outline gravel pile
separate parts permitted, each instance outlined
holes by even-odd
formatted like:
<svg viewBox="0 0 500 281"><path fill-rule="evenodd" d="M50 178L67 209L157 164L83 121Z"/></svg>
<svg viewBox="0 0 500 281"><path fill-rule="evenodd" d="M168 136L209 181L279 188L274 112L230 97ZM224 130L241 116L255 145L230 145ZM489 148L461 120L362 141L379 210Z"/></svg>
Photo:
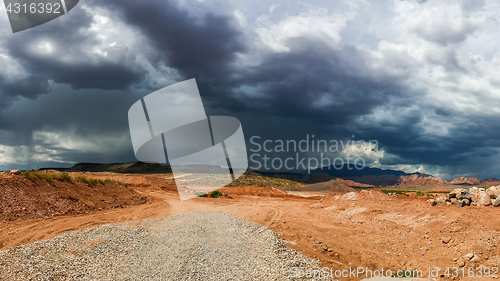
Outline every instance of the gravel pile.
<svg viewBox="0 0 500 281"><path fill-rule="evenodd" d="M286 246L273 231L262 225L249 222L228 214L204 211L185 214L160 219L144 220L133 223L106 225L94 228L67 233L50 240L28 244L0 252L0 280L7 280L299 280L290 276L290 268L294 267L306 270L317 269L317 264L312 260Z"/></svg>

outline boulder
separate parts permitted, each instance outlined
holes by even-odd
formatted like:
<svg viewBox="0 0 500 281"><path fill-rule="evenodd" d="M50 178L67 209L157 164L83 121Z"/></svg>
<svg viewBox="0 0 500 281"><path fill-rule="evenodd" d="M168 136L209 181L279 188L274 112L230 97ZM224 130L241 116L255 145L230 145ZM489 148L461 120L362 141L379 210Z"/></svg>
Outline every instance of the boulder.
<svg viewBox="0 0 500 281"><path fill-rule="evenodd" d="M471 197L471 195L469 191L467 190L463 190L461 193L457 194L457 199L470 199Z"/></svg>
<svg viewBox="0 0 500 281"><path fill-rule="evenodd" d="M436 198L435 199L436 203L440 204L444 204L447 201L447 197L446 197L442 195L441 195Z"/></svg>
<svg viewBox="0 0 500 281"><path fill-rule="evenodd" d="M471 200L474 202L476 202L478 198L478 194L480 190L483 190L484 192L484 189L480 189L476 187L472 187L469 189L470 197L471 195Z"/></svg>
<svg viewBox="0 0 500 281"><path fill-rule="evenodd" d="M430 199L426 201L429 202L431 206L435 206L437 203L435 199Z"/></svg>
<svg viewBox="0 0 500 281"><path fill-rule="evenodd" d="M497 199L492 200L492 203L493 207L500 207L500 196L496 198Z"/></svg>
<svg viewBox="0 0 500 281"><path fill-rule="evenodd" d="M486 192L490 195L491 199L497 199L500 194L500 185L498 186L493 186L487 189Z"/></svg>
<svg viewBox="0 0 500 281"><path fill-rule="evenodd" d="M460 188L456 189L455 189L448 194L449 198L466 199L472 198L471 197L470 192L467 190Z"/></svg>
<svg viewBox="0 0 500 281"><path fill-rule="evenodd" d="M18 170L12 170L11 169L10 174L15 175L19 175L22 173Z"/></svg>
<svg viewBox="0 0 500 281"><path fill-rule="evenodd" d="M465 200L457 200L455 203L456 206L459 207L464 207L466 205L464 201Z"/></svg>
<svg viewBox="0 0 500 281"><path fill-rule="evenodd" d="M491 205L491 199L489 194L483 189L484 190L479 190L477 196L477 200L475 200L477 206L487 206Z"/></svg>
<svg viewBox="0 0 500 281"><path fill-rule="evenodd" d="M464 192L464 189L458 188L459 189L455 189L450 192L449 195L450 198L456 198L458 193L459 195L463 190Z"/></svg>

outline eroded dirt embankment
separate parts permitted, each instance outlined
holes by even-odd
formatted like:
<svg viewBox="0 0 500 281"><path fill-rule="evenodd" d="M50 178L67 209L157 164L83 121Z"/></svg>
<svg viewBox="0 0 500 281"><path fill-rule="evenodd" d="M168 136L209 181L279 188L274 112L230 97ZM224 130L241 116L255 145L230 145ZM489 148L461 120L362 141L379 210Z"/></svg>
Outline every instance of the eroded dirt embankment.
<svg viewBox="0 0 500 281"><path fill-rule="evenodd" d="M68 214L74 215L85 214L108 209L121 208L130 206L143 204L147 202L147 197L141 195L124 185L111 181L86 183L76 179L55 177L50 179L38 178L35 176L31 179L22 175L0 175L0 222L16 221L29 219L46 218Z"/></svg>

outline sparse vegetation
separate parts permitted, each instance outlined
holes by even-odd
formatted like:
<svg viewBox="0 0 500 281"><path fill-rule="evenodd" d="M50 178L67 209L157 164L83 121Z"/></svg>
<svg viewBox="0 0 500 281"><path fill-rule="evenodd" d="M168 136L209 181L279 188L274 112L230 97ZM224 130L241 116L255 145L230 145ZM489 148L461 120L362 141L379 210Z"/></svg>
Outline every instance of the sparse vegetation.
<svg viewBox="0 0 500 281"><path fill-rule="evenodd" d="M198 196L199 197L207 197L208 196L207 193L203 192L195 192L194 194Z"/></svg>
<svg viewBox="0 0 500 281"><path fill-rule="evenodd" d="M212 191L210 194L210 197L215 198L217 198L223 196L223 193L217 190L214 190L216 191Z"/></svg>
<svg viewBox="0 0 500 281"><path fill-rule="evenodd" d="M38 171L22 171L21 174L30 180L34 182L41 179L45 180L48 182L52 182L53 179L60 179L66 181L71 181L72 179L73 178L66 173L60 174L46 173L42 173Z"/></svg>
<svg viewBox="0 0 500 281"><path fill-rule="evenodd" d="M248 172L243 175L227 186L233 187L242 186L272 187L283 186L299 186L306 184L290 180L278 178L270 177L262 175L252 172Z"/></svg>
<svg viewBox="0 0 500 281"><path fill-rule="evenodd" d="M416 194L417 197L423 197L426 195L421 191L417 191Z"/></svg>
<svg viewBox="0 0 500 281"><path fill-rule="evenodd" d="M397 189L381 189L382 192L386 194L391 193L395 193L404 195L408 195L406 193L406 191Z"/></svg>
<svg viewBox="0 0 500 281"><path fill-rule="evenodd" d="M79 180L80 180L80 181L89 185L93 185L97 182L96 180L92 178L88 178L82 175L79 176L75 178Z"/></svg>
<svg viewBox="0 0 500 281"><path fill-rule="evenodd" d="M66 181L71 181L72 179L72 177L67 173L62 173L64 174L60 175L60 178Z"/></svg>

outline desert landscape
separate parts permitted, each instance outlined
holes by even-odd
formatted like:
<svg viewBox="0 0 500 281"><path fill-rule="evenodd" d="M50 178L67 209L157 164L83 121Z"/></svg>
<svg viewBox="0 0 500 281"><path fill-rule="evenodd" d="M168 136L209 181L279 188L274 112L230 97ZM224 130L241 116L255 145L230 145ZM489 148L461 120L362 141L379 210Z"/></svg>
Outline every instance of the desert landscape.
<svg viewBox="0 0 500 281"><path fill-rule="evenodd" d="M76 166L66 172L52 170L23 172L15 171L0 174L0 249L5 250L22 245L53 238L64 233L105 225L148 219L156 219L199 211L217 211L235 216L248 221L264 225L274 231L287 246L319 262L320 267L327 267L336 270L360 267L372 270L389 269L393 272L400 270L422 270L425 278L428 271L436 268L440 268L440 276L435 280L488 280L493 278L477 277L457 277L447 276L443 269L451 268L495 268L500 262L499 240L500 226L494 222L500 221L499 209L492 206L497 200L491 198L489 204L478 204L479 193L485 193L492 198L499 196L490 192L497 189L493 183L487 192L481 188L475 194L473 186L459 189L446 183L432 187L426 183L422 186L356 187L357 182L339 179L311 184L249 172L231 186L219 189L220 193L204 195L188 201L179 201L175 184L171 172L134 173L81 171L82 167ZM338 278L342 280L359 280L362 278ZM466 201L463 208L456 202ZM117 170L111 167L100 167L104 169Z"/></svg>

